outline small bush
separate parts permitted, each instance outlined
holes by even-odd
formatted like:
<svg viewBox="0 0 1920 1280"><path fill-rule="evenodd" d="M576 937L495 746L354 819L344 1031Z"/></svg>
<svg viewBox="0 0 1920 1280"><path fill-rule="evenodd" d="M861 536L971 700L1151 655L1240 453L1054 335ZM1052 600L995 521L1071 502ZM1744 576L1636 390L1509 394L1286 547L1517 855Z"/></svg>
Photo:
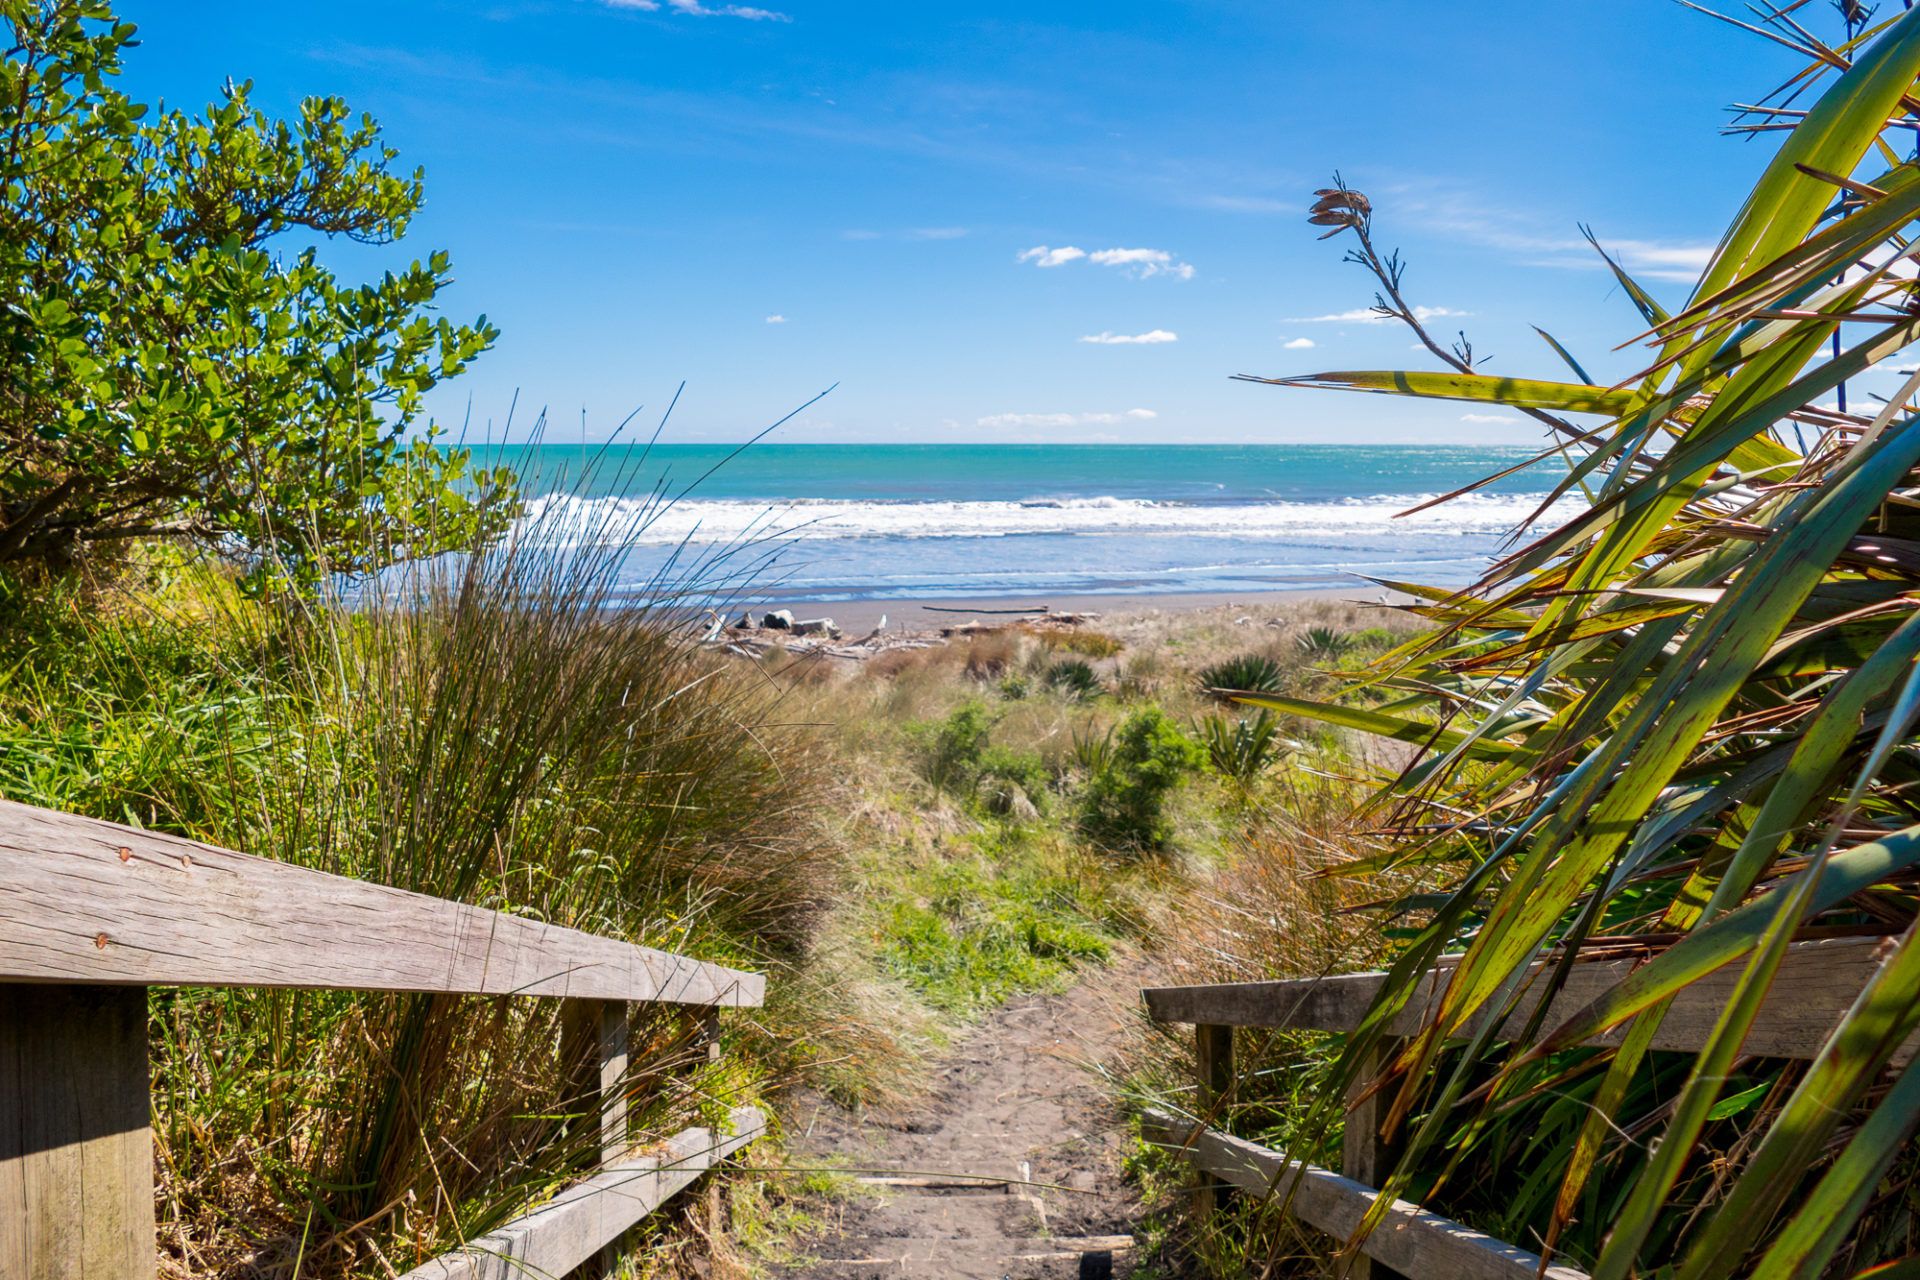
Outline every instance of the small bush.
<svg viewBox="0 0 1920 1280"><path fill-rule="evenodd" d="M1027 816L1043 808L1047 794L1048 772L1038 752L1016 750L1001 746L989 746L981 755L974 789L989 812L1003 816L1016 813L1023 797L1032 807Z"/></svg>
<svg viewBox="0 0 1920 1280"><path fill-rule="evenodd" d="M1273 657L1264 653L1247 653L1212 664L1197 673L1201 687L1212 696L1227 702L1224 691L1278 693L1284 689L1287 679L1286 669Z"/></svg>
<svg viewBox="0 0 1920 1280"><path fill-rule="evenodd" d="M969 699L953 710L943 721L916 727L915 734L919 741L921 774L938 790L961 798L979 798L989 812L1002 816L1019 812L1023 800L1030 806L1029 817L1045 803L1048 773L1040 754L990 744L993 716L979 699Z"/></svg>
<svg viewBox="0 0 1920 1280"><path fill-rule="evenodd" d="M998 688L1001 698L1010 701L1019 701L1029 696L1031 689L1027 678L1018 674L1010 674L1000 681Z"/></svg>
<svg viewBox="0 0 1920 1280"><path fill-rule="evenodd" d="M1393 648L1407 638L1404 633L1399 633L1387 627L1371 627L1351 634L1349 638L1354 648L1375 652L1383 652Z"/></svg>
<svg viewBox="0 0 1920 1280"><path fill-rule="evenodd" d="M1081 798L1080 827L1090 838L1110 846L1126 848L1157 848L1165 845L1170 834L1164 810L1167 797L1183 778L1205 766L1207 754L1158 708L1146 708L1131 715L1112 733L1106 763L1090 777Z"/></svg>
<svg viewBox="0 0 1920 1280"><path fill-rule="evenodd" d="M1051 663L1045 670L1044 679L1049 687L1073 700L1086 700L1098 696L1104 689L1100 676L1088 662L1079 658L1064 658Z"/></svg>
<svg viewBox="0 0 1920 1280"><path fill-rule="evenodd" d="M992 721L987 707L977 699L969 699L957 707L943 720L933 724L916 726L913 732L918 741L921 775L939 791L955 794L970 792L979 775L983 757L988 747Z"/></svg>

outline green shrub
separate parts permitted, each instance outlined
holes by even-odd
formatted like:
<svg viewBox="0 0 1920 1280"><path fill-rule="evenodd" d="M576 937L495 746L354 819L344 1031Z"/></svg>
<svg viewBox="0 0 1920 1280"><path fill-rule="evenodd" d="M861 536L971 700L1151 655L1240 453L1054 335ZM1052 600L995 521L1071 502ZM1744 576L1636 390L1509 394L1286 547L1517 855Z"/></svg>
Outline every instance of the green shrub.
<svg viewBox="0 0 1920 1280"><path fill-rule="evenodd" d="M1382 652L1393 648L1405 639L1405 635L1384 627L1371 627L1352 633L1349 638L1353 648L1375 652Z"/></svg>
<svg viewBox="0 0 1920 1280"><path fill-rule="evenodd" d="M1287 670L1269 654L1256 652L1239 655L1207 666L1197 674L1202 689L1223 701L1231 700L1225 696L1228 691L1270 693L1279 693L1284 689L1287 679Z"/></svg>
<svg viewBox="0 0 1920 1280"><path fill-rule="evenodd" d="M401 169L376 124L337 98L307 98L291 120L274 120L251 104L249 82L229 80L204 116L136 103L116 86L136 29L116 19L108 0L23 0L0 7L7 145L0 149L0 295L6 298L5 340L0 342L0 455L17 463L0 469L0 565L56 570L133 538L184 539L241 556L254 580L322 578L470 545L501 530L514 509L501 477L469 474L469 451L436 448L423 397L491 346L498 334L484 318L457 325L435 305L452 265L437 251L362 284L338 278L313 243L325 238L384 244L402 238L424 198L420 172Z"/></svg>
<svg viewBox="0 0 1920 1280"><path fill-rule="evenodd" d="M1001 746L989 746L981 755L974 790L990 813L1004 816L1017 812L1022 797L1037 811L1045 808L1049 775L1044 762L1038 752L1016 750Z"/></svg>
<svg viewBox="0 0 1920 1280"><path fill-rule="evenodd" d="M943 721L915 726L912 733L918 744L920 773L938 791L956 794L968 793L978 779L983 756L988 747L992 721L988 708L978 699L969 698L958 706Z"/></svg>
<svg viewBox="0 0 1920 1280"><path fill-rule="evenodd" d="M1081 797L1080 827L1091 838L1106 845L1123 848L1156 848L1164 846L1170 834L1165 814L1166 799L1183 778L1206 765L1206 752L1156 707L1133 712L1112 734L1104 765L1090 776Z"/></svg>
<svg viewBox="0 0 1920 1280"><path fill-rule="evenodd" d="M967 699L941 721L915 727L921 775L939 791L961 798L978 798L989 812L1002 816L1017 812L1023 797L1037 811L1045 802L1049 774L1039 753L991 745L990 734L994 722L991 710L979 699Z"/></svg>
<svg viewBox="0 0 1920 1280"><path fill-rule="evenodd" d="M1046 668L1043 678L1048 686L1068 698L1081 701L1099 696L1104 687L1100 676L1090 663L1080 658L1064 658L1055 661Z"/></svg>

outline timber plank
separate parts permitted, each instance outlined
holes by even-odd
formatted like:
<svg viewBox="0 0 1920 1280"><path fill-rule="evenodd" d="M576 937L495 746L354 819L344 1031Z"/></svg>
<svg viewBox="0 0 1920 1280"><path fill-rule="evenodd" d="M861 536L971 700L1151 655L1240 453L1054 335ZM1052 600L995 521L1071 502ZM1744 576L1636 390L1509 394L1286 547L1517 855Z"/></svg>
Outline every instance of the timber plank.
<svg viewBox="0 0 1920 1280"><path fill-rule="evenodd" d="M141 1280L155 1275L156 1261L152 1138L150 1120L146 990L138 987L0 986L0 1276L10 1280Z"/></svg>
<svg viewBox="0 0 1920 1280"><path fill-rule="evenodd" d="M1200 1130L1161 1112L1146 1112L1141 1119L1145 1138L1176 1150L1197 1166L1255 1196L1292 1194L1289 1210L1299 1219L1342 1240L1351 1238L1378 1193L1375 1189L1327 1170L1292 1160L1259 1145L1212 1130ZM1395 1201L1382 1222L1360 1246L1368 1256L1416 1280L1589 1280L1587 1273L1566 1265L1543 1265L1539 1256L1404 1201Z"/></svg>
<svg viewBox="0 0 1920 1280"><path fill-rule="evenodd" d="M633 1155L566 1189L546 1204L486 1235L405 1274L400 1280L525 1280L529 1277L565 1276L727 1156L763 1134L765 1118L755 1107L738 1107L732 1111L732 1134L716 1138L709 1128L689 1128L668 1141L663 1152L646 1156Z"/></svg>
<svg viewBox="0 0 1920 1280"><path fill-rule="evenodd" d="M0 980L86 984L250 986L552 996L738 1007L762 1004L765 977L562 927L88 818L0 800Z"/></svg>
<svg viewBox="0 0 1920 1280"><path fill-rule="evenodd" d="M1746 1054L1802 1059L1812 1059L1884 957L1886 944L1876 939L1841 938L1797 943L1791 948L1744 1045ZM1313 979L1153 988L1142 991L1149 1013L1156 1021L1350 1031L1362 1020L1386 977L1373 972ZM1653 1042L1655 1049L1698 1051L1723 1010L1744 966L1737 961L1696 981L1678 993ZM1541 1024L1548 1031L1574 1015L1630 972L1636 962L1618 959L1577 964ZM1430 971L1421 993L1386 1025L1388 1035L1416 1035L1436 1007L1449 968ZM1920 1044L1919 1034L1895 1055L1896 1066L1912 1058ZM1535 996L1523 995L1513 1017L1523 1021L1534 1007ZM1619 1026L1587 1043L1615 1044L1625 1035Z"/></svg>

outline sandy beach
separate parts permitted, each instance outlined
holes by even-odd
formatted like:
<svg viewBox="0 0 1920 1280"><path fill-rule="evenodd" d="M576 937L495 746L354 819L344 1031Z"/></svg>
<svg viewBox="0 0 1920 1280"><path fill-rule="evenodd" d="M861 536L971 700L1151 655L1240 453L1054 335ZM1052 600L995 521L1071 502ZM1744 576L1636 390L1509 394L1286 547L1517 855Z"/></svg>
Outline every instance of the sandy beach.
<svg viewBox="0 0 1920 1280"><path fill-rule="evenodd" d="M756 617L770 610L786 608L797 618L830 617L848 635L865 634L885 622L888 630L925 630L970 620L1009 619L1019 615L1013 611L1094 614L1110 619L1243 607L1250 613L1276 613L1314 601L1334 601L1373 605L1404 602L1408 597L1369 583L1357 583L1353 586L1250 593L1157 593L1054 596L1045 598L984 597L835 601L776 598L752 606Z"/></svg>

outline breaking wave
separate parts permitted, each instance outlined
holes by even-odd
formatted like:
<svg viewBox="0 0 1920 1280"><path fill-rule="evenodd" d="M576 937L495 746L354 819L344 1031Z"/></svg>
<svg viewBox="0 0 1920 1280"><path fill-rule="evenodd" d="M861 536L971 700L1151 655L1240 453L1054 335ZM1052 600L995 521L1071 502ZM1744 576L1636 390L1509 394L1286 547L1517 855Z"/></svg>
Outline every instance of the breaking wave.
<svg viewBox="0 0 1920 1280"><path fill-rule="evenodd" d="M729 542L767 536L803 540L1000 538L1039 535L1091 536L1162 535L1232 539L1288 539L1348 536L1488 539L1509 533L1537 511L1547 494L1467 494L1422 511L1402 515L1436 494L1383 494L1323 502L1178 503L1113 497L1039 497L1018 501L851 501L820 499L774 503L739 499L692 500L656 503L641 498L547 495L529 499L523 527L545 541L609 537L634 545ZM1551 528L1580 512L1578 499L1563 499L1542 515L1542 528Z"/></svg>

